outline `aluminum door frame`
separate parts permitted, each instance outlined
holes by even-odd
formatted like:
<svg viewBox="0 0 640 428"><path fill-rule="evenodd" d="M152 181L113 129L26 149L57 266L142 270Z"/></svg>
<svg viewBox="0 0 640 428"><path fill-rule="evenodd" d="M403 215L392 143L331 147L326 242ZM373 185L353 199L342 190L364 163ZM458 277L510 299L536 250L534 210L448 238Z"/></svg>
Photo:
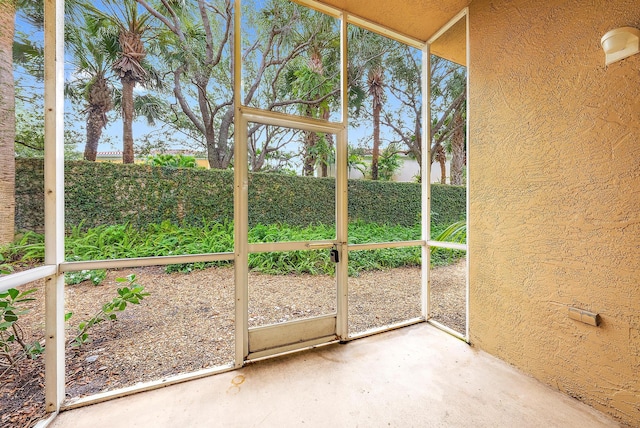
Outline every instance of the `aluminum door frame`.
<svg viewBox="0 0 640 428"><path fill-rule="evenodd" d="M240 365L247 360L260 358L339 340L346 338L347 311L346 298L347 294L346 285L348 272L346 244L347 238L347 152L346 133L344 125L315 119L240 106L236 110L236 127L234 131L236 136L234 182L235 228L236 342L236 365ZM248 243L248 165L247 130L249 123L284 127L292 129L331 134L336 135L336 183L335 214L336 236L333 240L282 242L276 243ZM248 257L250 253L278 251L315 250L333 248L339 250L340 260L336 265L336 313L306 319L250 328L248 324Z"/></svg>

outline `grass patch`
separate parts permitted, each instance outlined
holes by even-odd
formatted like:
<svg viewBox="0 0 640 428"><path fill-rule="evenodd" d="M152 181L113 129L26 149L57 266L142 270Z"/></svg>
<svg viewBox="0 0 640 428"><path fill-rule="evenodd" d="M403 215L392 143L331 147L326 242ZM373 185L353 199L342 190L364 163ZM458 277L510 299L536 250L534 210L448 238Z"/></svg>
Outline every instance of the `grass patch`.
<svg viewBox="0 0 640 428"><path fill-rule="evenodd" d="M121 225L100 226L86 230L80 225L71 230L65 240L66 260L76 261L229 252L234 250L234 229L232 223L205 222L202 226L179 226L167 221L157 224L150 224L140 229L127 224ZM336 266L330 261L329 250L295 251L251 254L249 258L249 269L270 274L333 273ZM420 247L402 248L350 252L349 275L357 275L360 271L386 269L404 266L419 266L421 254ZM324 225L304 227L275 224L271 225L257 225L249 230L248 239L250 243L316 240L330 239L335 236L335 228ZM420 239L420 226L386 226L358 221L349 224L349 243L354 244L415 240ZM16 242L0 250L0 259L14 264L38 262L44 259L44 235L28 232L19 237ZM464 251L437 249L431 253L431 264L436 265L447 265L464 256ZM187 272L212 266L226 264L230 262L210 262L204 263L166 265L166 272ZM82 280L90 279L96 283L98 279L93 272L80 272L69 276L69 283L76 283ZM433 227L432 236L439 236L447 226Z"/></svg>

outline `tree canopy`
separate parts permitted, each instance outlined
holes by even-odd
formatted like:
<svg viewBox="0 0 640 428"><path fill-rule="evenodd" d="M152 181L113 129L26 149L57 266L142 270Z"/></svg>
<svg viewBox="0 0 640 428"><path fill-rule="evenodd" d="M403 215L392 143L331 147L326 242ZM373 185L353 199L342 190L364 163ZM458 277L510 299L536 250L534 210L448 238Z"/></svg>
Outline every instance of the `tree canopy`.
<svg viewBox="0 0 640 428"><path fill-rule="evenodd" d="M135 151L142 153L167 148L177 141L179 145L206 154L210 167L224 169L231 167L233 162L234 108L233 62L234 2L230 0L197 0L190 2L167 0L88 1L68 1L66 38L68 63L72 69L67 92L76 116L83 116L86 135L84 159L95 160L98 147L104 140L104 130L115 121L122 121L123 161L132 163ZM242 104L251 107L338 122L341 118L340 33L338 20L287 0L243 1L242 20ZM359 142L351 141L373 157L367 174L378 179L378 159L382 152L408 155L421 163L423 146L422 137L421 51L349 24L347 74L350 124L370 132L356 131L351 134L361 136ZM303 175L327 175L335 150L333 136L251 124L247 130L250 169L254 171L294 170ZM465 78L463 69L435 56L432 60L432 131L429 157L432 163L453 156L458 171L464 163L464 141L460 144L460 130L464 128ZM13 52L21 67L37 78L42 65L41 46L19 30L16 35ZM144 134L134 146L133 123L137 117L144 117L159 130ZM42 9L31 2L25 2L23 13L30 25L38 29L42 21Z"/></svg>

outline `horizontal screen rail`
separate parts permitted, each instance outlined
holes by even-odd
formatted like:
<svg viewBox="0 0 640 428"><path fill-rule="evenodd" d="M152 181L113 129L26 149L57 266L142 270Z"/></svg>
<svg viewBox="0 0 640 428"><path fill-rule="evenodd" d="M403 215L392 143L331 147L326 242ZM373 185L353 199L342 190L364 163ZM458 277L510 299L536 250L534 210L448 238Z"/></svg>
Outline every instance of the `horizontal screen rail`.
<svg viewBox="0 0 640 428"><path fill-rule="evenodd" d="M164 256L120 259L111 259L87 261L67 262L60 263L60 272L69 272L85 270L135 267L154 266L203 262L226 261L230 261L234 260L234 253L228 252L224 253L201 254L191 255Z"/></svg>
<svg viewBox="0 0 640 428"><path fill-rule="evenodd" d="M422 240L416 240L414 241L404 241L392 242L374 243L352 244L348 244L348 251L354 251L369 250L389 248L400 248L420 246L426 246L426 241Z"/></svg>
<svg viewBox="0 0 640 428"><path fill-rule="evenodd" d="M339 123L334 123L318 119L292 115L283 113L246 107L240 107L240 111L243 119L249 122L262 124L303 130L313 132L336 134L340 132L344 129L344 125Z"/></svg>
<svg viewBox="0 0 640 428"><path fill-rule="evenodd" d="M56 269L55 265L47 265L34 268L28 270L0 277L0 292L4 292L10 289L53 275L56 273Z"/></svg>
<svg viewBox="0 0 640 428"><path fill-rule="evenodd" d="M326 242L281 242L259 243L252 243L248 244L248 249L249 253L255 253L272 252L276 251L280 252L289 251L296 251L317 250L333 248L337 243L333 241L328 241Z"/></svg>
<svg viewBox="0 0 640 428"><path fill-rule="evenodd" d="M398 32L353 14L347 14L347 22L372 32L376 33L385 37L407 45L414 48L421 49L425 46L425 42Z"/></svg>
<svg viewBox="0 0 640 428"><path fill-rule="evenodd" d="M437 241L433 241L429 240L427 243L430 247L439 248L453 249L455 250L468 251L467 244L449 242Z"/></svg>

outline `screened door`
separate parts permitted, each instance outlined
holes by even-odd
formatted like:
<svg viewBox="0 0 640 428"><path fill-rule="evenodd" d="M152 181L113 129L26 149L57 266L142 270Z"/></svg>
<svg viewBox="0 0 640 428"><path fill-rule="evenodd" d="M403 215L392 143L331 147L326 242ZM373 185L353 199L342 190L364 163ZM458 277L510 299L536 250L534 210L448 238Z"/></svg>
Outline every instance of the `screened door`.
<svg viewBox="0 0 640 428"><path fill-rule="evenodd" d="M240 291L248 345L243 351L246 358L252 359L332 341L338 339L338 271L341 261L342 244L339 238L337 183L340 169L336 167L337 147L342 144L338 127L323 121L243 108L241 112L241 127L242 139L245 143L241 156L236 163L237 190L240 197L240 209L236 225L247 232L241 234L242 244L239 252L242 264L246 264L246 270L236 272L240 277Z"/></svg>

